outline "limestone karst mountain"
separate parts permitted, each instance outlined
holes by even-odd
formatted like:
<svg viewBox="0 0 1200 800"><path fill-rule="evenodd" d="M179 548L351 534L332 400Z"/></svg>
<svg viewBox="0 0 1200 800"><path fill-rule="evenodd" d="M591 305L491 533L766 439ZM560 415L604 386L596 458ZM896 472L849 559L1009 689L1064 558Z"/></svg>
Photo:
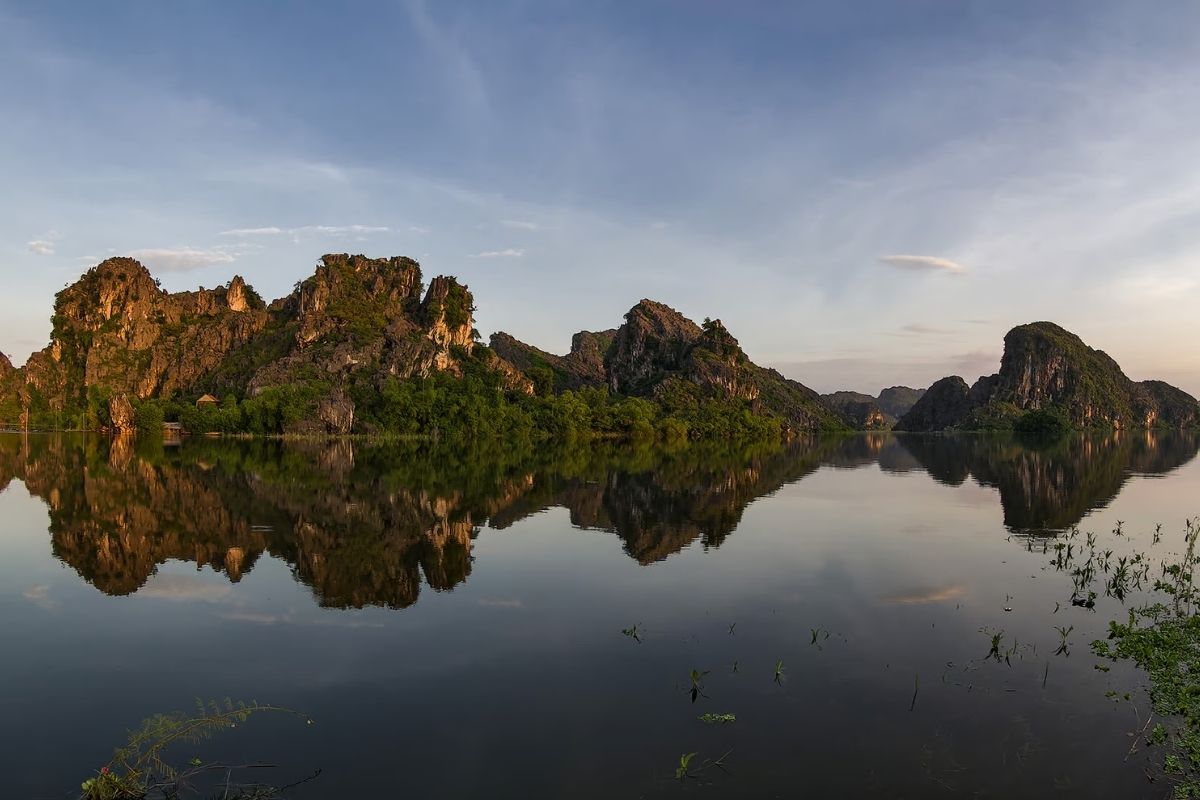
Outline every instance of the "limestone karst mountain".
<svg viewBox="0 0 1200 800"><path fill-rule="evenodd" d="M292 293L268 305L238 276L222 288L166 293L143 265L130 258L109 258L56 296L51 343L6 379L0 369L1 408L15 403L24 423L43 427L88 426L87 414L100 408L117 428L128 426L131 403L150 398L198 396L207 393L253 396L268 387L313 387L309 414L288 422L289 431L350 432L355 419L351 391L377 389L389 376L400 380L440 372L459 374L476 347L472 294L451 277L435 277L425 291L419 264L404 257L378 259L340 254L323 256L313 275L298 283ZM484 366L501 374L506 387L518 392L532 391L525 377L484 349Z"/></svg>
<svg viewBox="0 0 1200 800"><path fill-rule="evenodd" d="M573 338L571 352L565 356L555 356L525 344L504 333L491 337L498 354L520 367L535 381L557 387L588 386L605 387L615 395L647 398L671 407L695 405L706 400L744 402L752 412L779 418L788 432L847 429L854 426L846 416L822 404L815 391L772 370L753 363L720 320L705 320L701 326L664 303L643 299L626 313L624 323L615 330L598 333L580 332Z"/></svg>
<svg viewBox="0 0 1200 800"><path fill-rule="evenodd" d="M896 424L897 431L936 431L950 429L1010 428L1028 412L1046 412L1061 415L1067 424L1077 427L1099 426L1120 429L1157 427L1188 428L1200 423L1200 403L1189 394L1162 381L1132 381L1109 355L1086 345L1079 337L1050 322L1037 322L1015 327L1005 336L1000 372L979 379L970 387L961 377L953 376L937 381Z"/></svg>

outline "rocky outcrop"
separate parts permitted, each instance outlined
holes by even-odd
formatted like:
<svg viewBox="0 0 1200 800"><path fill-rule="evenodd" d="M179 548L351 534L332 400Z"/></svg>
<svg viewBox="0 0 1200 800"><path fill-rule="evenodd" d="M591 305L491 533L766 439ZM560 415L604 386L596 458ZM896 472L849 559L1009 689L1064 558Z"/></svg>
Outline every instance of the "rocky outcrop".
<svg viewBox="0 0 1200 800"><path fill-rule="evenodd" d="M925 393L926 389L915 389L904 386L895 386L882 389L877 399L878 405L885 415L898 419L906 414Z"/></svg>
<svg viewBox="0 0 1200 800"><path fill-rule="evenodd" d="M625 323L619 328L605 357L605 370L610 390L619 394L638 395L650 394L666 378L681 371L693 344L700 338L702 331L699 326L665 304L643 299L625 315Z"/></svg>
<svg viewBox="0 0 1200 800"><path fill-rule="evenodd" d="M504 332L493 334L489 343L495 353L531 379L541 392L575 390L587 387L601 387L608 384L603 360L616 333L616 329L600 332L580 331L573 336L570 350L566 356L556 355L527 344Z"/></svg>
<svg viewBox="0 0 1200 800"><path fill-rule="evenodd" d="M875 398L869 395L850 391L840 391L821 396L821 401L828 407L845 417L851 426L860 430L881 430L890 427L892 420L886 416Z"/></svg>
<svg viewBox="0 0 1200 800"><path fill-rule="evenodd" d="M10 377L16 371L8 357L4 353L0 352L0 382Z"/></svg>
<svg viewBox="0 0 1200 800"><path fill-rule="evenodd" d="M702 328L667 305L644 299L626 314L625 324L618 328L603 360L609 389L617 393L655 398L669 407L693 405L708 400L741 401L754 412L779 418L786 433L847 428L846 420L821 404L817 392L750 361L733 335L717 320L705 320Z"/></svg>
<svg viewBox="0 0 1200 800"><path fill-rule="evenodd" d="M934 431L941 430L959 423L969 414L973 406L970 397L970 389L961 377L951 376L940 380L931 385L921 399L917 401L907 414L896 422L894 429L900 431Z"/></svg>
<svg viewBox="0 0 1200 800"><path fill-rule="evenodd" d="M101 387L110 394L140 398L167 396L190 390L207 374L220 366L231 352L255 338L267 325L269 316L259 297L238 277L227 286L173 294L163 291L142 264L130 258L110 258L86 273L80 280L57 295L52 322L52 339L45 349L32 355L20 372L17 394L24 413L67 415L86 406L88 387Z"/></svg>
<svg viewBox="0 0 1200 800"><path fill-rule="evenodd" d="M924 431L951 428L1007 428L1027 412L1049 409L1061 414L1072 424L1079 427L1097 426L1117 429L1155 427L1189 427L1200 423L1200 405L1191 395L1160 381L1134 382L1127 377L1116 362L1104 352L1090 348L1079 337L1052 323L1040 322L1015 327L1007 334L999 373L981 378L963 394L966 385L961 378L943 379L938 395L933 398L934 386L896 425L897 430Z"/></svg>
<svg viewBox="0 0 1200 800"><path fill-rule="evenodd" d="M349 432L356 417L348 389L353 386L379 388L388 377L403 380L439 372L461 374L463 361L472 357L477 336L473 326L471 293L451 277L436 277L424 293L419 264L404 257L378 259L342 254L324 255L312 276L297 284L293 293L267 306L243 279L235 276L227 286L180 293L165 293L142 265L131 258L108 258L56 297L51 343L17 371L5 360L0 366L0 417L19 416L37 426L58 427L85 423L91 390L132 403L139 399L179 397L188 400L208 392L237 397L255 396L268 387L331 386L325 397L314 401L305 420L288 425L288 431ZM533 390L527 378L499 359L489 357L482 360L499 373L506 388L527 392ZM123 407L109 406L109 411L125 412Z"/></svg>
<svg viewBox="0 0 1200 800"><path fill-rule="evenodd" d="M108 411L112 429L117 432L129 432L134 430L136 426L135 419L135 410L128 396L124 394L120 394L111 398L108 404Z"/></svg>

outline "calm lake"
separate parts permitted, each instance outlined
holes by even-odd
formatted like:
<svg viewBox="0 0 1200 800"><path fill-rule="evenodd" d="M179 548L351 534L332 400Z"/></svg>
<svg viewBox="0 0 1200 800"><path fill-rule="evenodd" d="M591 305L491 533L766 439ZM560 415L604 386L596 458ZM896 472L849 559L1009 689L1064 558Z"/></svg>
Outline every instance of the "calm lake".
<svg viewBox="0 0 1200 800"><path fill-rule="evenodd" d="M1185 520L1200 513L1200 467L1195 436L1129 433L1034 446L1003 438L858 435L746 450L595 445L544 452L464 452L354 443L301 444L194 439L172 449L90 437L0 434L0 766L6 798L70 798L145 716L195 707L195 697L255 700L302 710L316 722L261 716L195 749L195 755L279 765L261 778L280 785L323 771L288 796L453 798L820 797L1162 797L1170 788L1148 780L1163 752L1130 747L1148 712L1143 676L1125 663L1100 671L1087 645L1145 595L1106 596L1101 575L1093 608L1072 605L1072 579L1052 566L1055 542L1094 531L1098 548L1165 558L1181 549ZM724 765L675 781L680 755L694 752L693 769L725 755ZM704 724L704 713L736 715L733 724ZM690 671L703 673L694 703Z"/></svg>

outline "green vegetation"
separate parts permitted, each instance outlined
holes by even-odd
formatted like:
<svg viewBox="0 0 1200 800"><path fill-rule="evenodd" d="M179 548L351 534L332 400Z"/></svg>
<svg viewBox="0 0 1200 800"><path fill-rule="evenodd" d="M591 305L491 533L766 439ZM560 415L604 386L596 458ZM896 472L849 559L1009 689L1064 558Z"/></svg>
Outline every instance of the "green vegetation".
<svg viewBox="0 0 1200 800"><path fill-rule="evenodd" d="M1067 414L1062 408L1052 407L1030 411L1018 418L1013 426L1014 431L1023 435L1053 439L1061 438L1074 428Z"/></svg>
<svg viewBox="0 0 1200 800"><path fill-rule="evenodd" d="M1147 745L1167 745L1163 768L1174 783L1173 796L1179 800L1200 799L1200 631L1199 594L1194 579L1198 560L1196 546L1200 533L1200 520L1189 520L1185 527L1185 551L1178 562L1161 566L1161 577L1155 581L1153 588L1170 598L1168 602L1160 602L1129 610L1127 621L1110 621L1108 640L1095 640L1090 647L1095 655L1108 660L1130 660L1146 671L1150 683L1149 694L1154 713L1174 721L1168 726L1158 724L1145 739ZM1145 560L1142 554L1116 560L1114 569L1110 551L1105 551L1098 569L1106 574L1125 575L1122 581L1136 587L1149 578L1149 567L1129 569L1130 564L1140 564ZM1114 591L1111 577L1105 591L1121 599L1125 590ZM1097 669L1108 670L1106 665L1098 664ZM1088 566L1094 560L1089 553Z"/></svg>
<svg viewBox="0 0 1200 800"><path fill-rule="evenodd" d="M467 357L461 378L446 372L404 381L390 376L379 387L366 383L353 384L346 390L355 404L355 432L378 436L426 437L455 442L487 440L513 441L576 440L600 437L653 441L736 439L755 441L779 440L781 431L779 419L754 412L746 403L705 399L679 383L678 391L658 402L642 398L617 396L600 387L529 396L504 389L501 374L484 363L487 353ZM240 400L228 393L218 406L196 407L193 398L174 400L148 399L138 404L138 428L149 432L164 421L180 422L189 433L278 435L289 433L301 423L316 418L318 407L334 386L314 375L290 385L265 387L254 396ZM88 428L106 425L107 395L98 392L88 408Z"/></svg>
<svg viewBox="0 0 1200 800"><path fill-rule="evenodd" d="M168 758L181 745L196 745L240 724L257 714L276 713L297 717L312 725L312 719L289 709L255 703L234 702L227 698L222 703L197 701L197 713L158 714L144 720L138 729L130 733L127 743L116 749L111 760L81 784L82 800L143 800L147 798L177 798L200 795L207 776L212 790L222 790L219 796L233 800L267 799L281 796L278 789L258 783L233 784L233 772L257 766L205 761L193 755L183 767L173 763Z"/></svg>

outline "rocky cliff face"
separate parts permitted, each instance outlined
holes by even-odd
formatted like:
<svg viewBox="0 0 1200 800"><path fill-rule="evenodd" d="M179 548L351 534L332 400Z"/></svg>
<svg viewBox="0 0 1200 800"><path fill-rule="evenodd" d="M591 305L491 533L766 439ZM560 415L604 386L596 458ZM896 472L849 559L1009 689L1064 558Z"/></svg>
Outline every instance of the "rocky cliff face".
<svg viewBox="0 0 1200 800"><path fill-rule="evenodd" d="M617 331L605 356L604 365L610 389L625 394L651 397L671 404L692 403L708 399L745 402L752 410L780 418L786 431L797 432L847 428L846 420L822 405L816 392L771 370L759 366L750 361L733 335L717 320L707 320L702 328L667 305L644 299L627 313L624 324Z"/></svg>
<svg viewBox="0 0 1200 800"><path fill-rule="evenodd" d="M1052 323L1040 322L1016 327L1005 336L1005 348L999 373L979 379L969 390L961 378L945 379L934 385L940 388L936 397L932 388L896 425L899 430L922 431L955 428L1009 427L1023 414L1033 410L1054 409L1065 415L1071 423L1079 427L1100 426L1121 429L1159 426L1186 427L1200 423L1200 404L1186 392L1159 381L1133 382L1110 356L1087 346L1077 336Z"/></svg>
<svg viewBox="0 0 1200 800"><path fill-rule="evenodd" d="M587 387L601 387L607 384L604 362L604 357L616 333L615 329L601 332L580 331L573 336L570 351L564 356L556 355L527 344L504 332L498 332L491 337L489 344L499 357L512 365L523 374L531 378L542 392L553 391L576 390Z"/></svg>
<svg viewBox="0 0 1200 800"><path fill-rule="evenodd" d="M25 411L65 412L85 405L89 387L101 387L114 395L141 398L173 394L188 390L207 373L219 366L229 353L254 338L268 323L268 313L256 294L237 276L226 287L171 294L163 291L142 264L130 258L110 258L86 273L80 280L57 295L54 309L52 337L48 347L32 355L21 372L20 401Z"/></svg>
<svg viewBox="0 0 1200 800"><path fill-rule="evenodd" d="M356 412L347 390L354 385L379 385L388 377L403 379L439 372L460 373L462 360L471 356L475 343L471 292L450 277L435 277L422 298L422 273L416 261L401 257L379 259L333 253L322 258L313 275L268 308L239 276L223 287L171 294L163 291L142 264L130 258L108 258L56 297L51 345L31 357L14 379L0 366L0 417L9 403L46 424L66 424L98 398L107 402L114 427L132 426L133 400L155 397L190 397L205 393L253 396L271 386L328 385L326 396L317 399L309 417L293 426L297 432L350 432ZM529 382L508 364L493 359L509 388L530 392Z"/></svg>
<svg viewBox="0 0 1200 800"><path fill-rule="evenodd" d="M535 381L557 390L605 385L614 394L651 398L671 408L696 405L706 400L745 402L755 412L776 416L789 432L850 428L850 423L840 414L822 405L815 391L751 362L736 339L719 320L706 320L702 327L668 306L645 298L631 309L618 329L596 333L583 331L573 336L571 352L566 356L552 355L501 333L491 337L492 349Z"/></svg>
<svg viewBox="0 0 1200 800"><path fill-rule="evenodd" d="M869 395L850 391L840 391L820 396L821 401L828 407L839 413L849 421L853 427L863 430L881 430L890 427L893 420L886 416L875 398Z"/></svg>
<svg viewBox="0 0 1200 800"><path fill-rule="evenodd" d="M915 389L904 386L895 386L882 389L876 401L885 415L898 419L908 412L925 393L926 389Z"/></svg>

